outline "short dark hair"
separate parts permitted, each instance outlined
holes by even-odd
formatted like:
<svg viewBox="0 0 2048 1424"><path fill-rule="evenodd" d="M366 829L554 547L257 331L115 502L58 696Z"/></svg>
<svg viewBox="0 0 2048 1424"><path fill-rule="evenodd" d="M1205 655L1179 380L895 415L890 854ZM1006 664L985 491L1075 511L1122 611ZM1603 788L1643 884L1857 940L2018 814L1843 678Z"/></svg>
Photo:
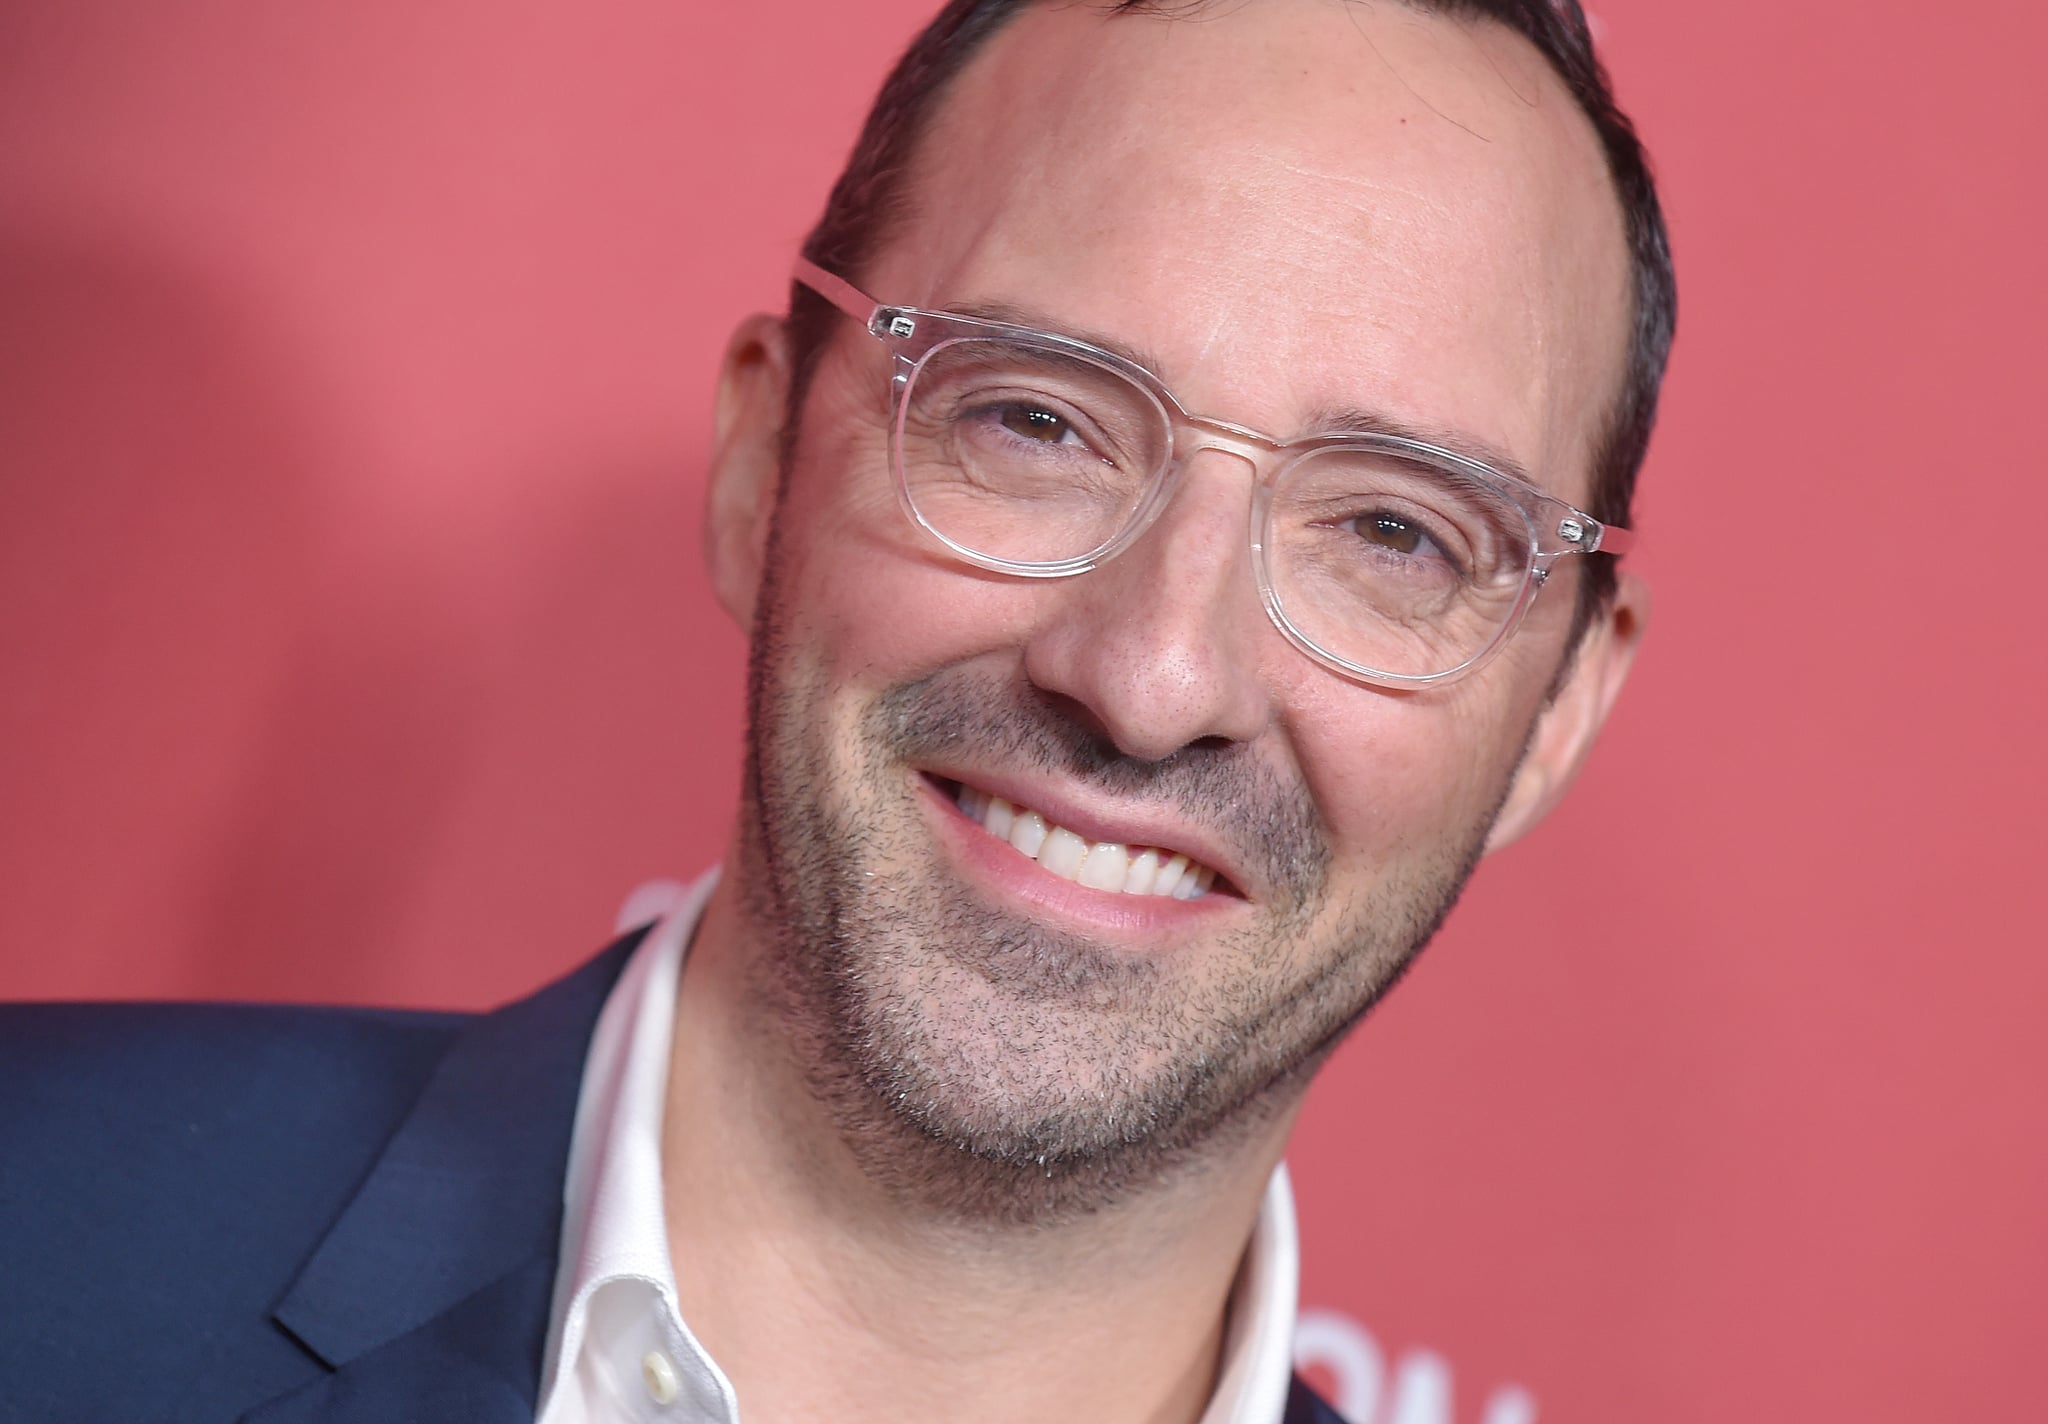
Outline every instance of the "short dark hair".
<svg viewBox="0 0 2048 1424"><path fill-rule="evenodd" d="M1630 121L1616 103L1578 0L1400 0L1415 9L1457 18L1483 18L1505 25L1532 43L1560 77L1597 133L1623 214L1631 268L1632 326L1627 371L1594 447L1593 488L1588 511L1603 522L1628 525L1636 480L1650 437L1676 319L1676 287L1665 222L1645 153ZM910 208L909 176L926 128L952 82L991 37L1037 0L951 0L904 52L879 92L852 153L802 251L809 260L858 284L866 266ZM823 298L793 283L789 319L794 366L789 409L790 432L837 313ZM1575 629L1611 598L1616 584L1613 559L1592 558L1580 580ZM1108 0L1110 13L1199 9L1203 0Z"/></svg>

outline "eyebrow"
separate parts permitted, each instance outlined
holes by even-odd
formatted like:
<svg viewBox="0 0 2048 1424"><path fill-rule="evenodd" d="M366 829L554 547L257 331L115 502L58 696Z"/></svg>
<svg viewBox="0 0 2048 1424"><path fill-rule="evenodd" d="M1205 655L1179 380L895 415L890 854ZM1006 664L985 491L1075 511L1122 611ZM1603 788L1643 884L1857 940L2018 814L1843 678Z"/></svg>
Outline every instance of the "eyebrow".
<svg viewBox="0 0 2048 1424"><path fill-rule="evenodd" d="M1084 343L1110 353L1155 375L1162 363L1150 353L1117 340L1113 337L1057 321L1042 313L1000 302L947 303L941 310L949 314L1014 325Z"/></svg>
<svg viewBox="0 0 2048 1424"><path fill-rule="evenodd" d="M1549 494L1517 459L1499 447L1478 438L1436 428L1415 426L1381 412L1359 407L1318 407L1312 414L1311 433L1361 433L1381 435L1435 447L1486 466L1543 494Z"/></svg>
<svg viewBox="0 0 2048 1424"><path fill-rule="evenodd" d="M1368 407L1327 405L1314 408L1304 431L1289 440L1350 433L1380 435L1432 446L1489 467L1543 495L1551 495L1514 456L1490 442L1439 428L1417 426ZM1003 302L948 303L936 310L955 315L1018 326L1084 343L1107 352L1146 371L1165 384L1159 372L1163 364L1149 352L1107 335L1061 322L1041 312Z"/></svg>

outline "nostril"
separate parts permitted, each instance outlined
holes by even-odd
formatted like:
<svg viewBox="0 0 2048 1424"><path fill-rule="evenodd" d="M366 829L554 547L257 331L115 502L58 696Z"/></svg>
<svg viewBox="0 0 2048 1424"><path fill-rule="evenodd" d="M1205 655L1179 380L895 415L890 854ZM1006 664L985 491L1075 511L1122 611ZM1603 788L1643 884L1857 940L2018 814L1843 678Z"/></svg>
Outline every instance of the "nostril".
<svg viewBox="0 0 2048 1424"><path fill-rule="evenodd" d="M1072 695L1047 688L1040 688L1041 694L1049 710L1085 736L1091 752L1088 760L1095 764L1121 759L1122 754L1110 727L1085 701Z"/></svg>

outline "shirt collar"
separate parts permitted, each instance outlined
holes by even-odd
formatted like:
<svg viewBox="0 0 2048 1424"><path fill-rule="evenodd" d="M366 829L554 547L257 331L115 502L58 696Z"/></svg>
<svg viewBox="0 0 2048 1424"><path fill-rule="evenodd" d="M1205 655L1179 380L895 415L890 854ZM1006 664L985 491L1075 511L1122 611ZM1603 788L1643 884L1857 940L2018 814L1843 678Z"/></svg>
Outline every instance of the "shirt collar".
<svg viewBox="0 0 2048 1424"><path fill-rule="evenodd" d="M719 875L715 868L686 889L677 886L666 909L626 966L600 1014L587 1055L565 1175L563 1228L543 1371L540 1424L577 1424L597 1416L576 1365L587 1347L598 1350L612 1342L587 1340L593 1321L592 1302L600 1290L619 1282L635 1282L656 1297L656 1307L681 1334L686 1365L695 1365L730 1420L736 1418L731 1385L682 1324L664 1213L661 1165L661 1129L678 983L684 952ZM632 901L650 909L644 894Z"/></svg>
<svg viewBox="0 0 2048 1424"><path fill-rule="evenodd" d="M678 983L683 956L719 874L715 869L687 888L676 886L664 894L637 893L630 905L665 913L636 951L605 1004L588 1051L568 1159L562 1238L544 1367L540 1424L569 1424L592 1416L576 1399L576 1364L591 1341L593 1297L614 1282L633 1282L656 1298L684 1358L678 1362L715 1418L738 1419L731 1385L681 1320L663 1207L661 1129ZM1234 1285L1216 1390L1200 1424L1276 1424L1283 1416L1292 1370L1292 1342L1298 1293L1298 1246L1293 1198L1284 1163L1268 1182L1254 1232Z"/></svg>

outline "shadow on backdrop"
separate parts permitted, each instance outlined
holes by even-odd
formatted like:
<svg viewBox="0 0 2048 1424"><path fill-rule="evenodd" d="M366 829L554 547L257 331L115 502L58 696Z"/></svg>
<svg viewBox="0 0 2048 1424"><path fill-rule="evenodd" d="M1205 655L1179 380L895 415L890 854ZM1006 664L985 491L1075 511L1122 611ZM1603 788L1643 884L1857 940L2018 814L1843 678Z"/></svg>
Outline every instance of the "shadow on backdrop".
<svg viewBox="0 0 2048 1424"><path fill-rule="evenodd" d="M351 959L375 953L461 759L465 682L439 644L431 619L410 616L403 570L353 565L324 506L346 472L323 460L305 374L285 344L165 257L51 231L0 233L0 449L0 658L10 690L0 706L0 863L6 867L0 926L13 993L78 984L93 957L119 957L127 975L96 978L108 994L174 994L192 980L232 977L251 991L344 982ZM365 627L364 601L392 610ZM343 972L308 974L316 960Z"/></svg>

